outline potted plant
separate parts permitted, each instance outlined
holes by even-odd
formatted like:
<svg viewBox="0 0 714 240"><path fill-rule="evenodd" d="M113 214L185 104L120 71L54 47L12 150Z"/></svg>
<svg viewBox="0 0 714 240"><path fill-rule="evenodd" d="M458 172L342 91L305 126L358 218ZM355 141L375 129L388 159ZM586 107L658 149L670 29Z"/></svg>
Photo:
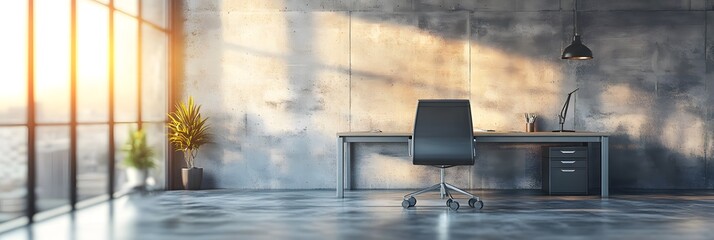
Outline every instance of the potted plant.
<svg viewBox="0 0 714 240"><path fill-rule="evenodd" d="M124 145L122 150L125 154L122 164L126 167L128 186L142 190L146 190L146 182L148 175L148 170L155 167L154 157L155 153L149 146L146 139L146 134L144 130L129 130L129 138Z"/></svg>
<svg viewBox="0 0 714 240"><path fill-rule="evenodd" d="M195 167L195 159L199 149L202 145L209 142L208 126L206 122L207 118L203 118L200 112L201 105L195 105L192 97L189 98L187 103L180 102L176 106L176 110L168 115L170 119L168 126L170 130L169 136L169 140L177 150L183 152L183 157L186 163L187 167L182 169L182 180L184 188L188 190L195 190L200 189L204 169Z"/></svg>

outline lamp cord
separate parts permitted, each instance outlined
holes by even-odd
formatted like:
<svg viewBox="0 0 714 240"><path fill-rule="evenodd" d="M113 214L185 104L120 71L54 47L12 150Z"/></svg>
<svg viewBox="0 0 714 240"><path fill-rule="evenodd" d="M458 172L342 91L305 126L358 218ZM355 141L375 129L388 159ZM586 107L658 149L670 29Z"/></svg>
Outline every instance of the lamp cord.
<svg viewBox="0 0 714 240"><path fill-rule="evenodd" d="M573 19L574 25L574 36L578 36L578 32L577 17L577 0L575 0L574 3L573 11L574 13Z"/></svg>

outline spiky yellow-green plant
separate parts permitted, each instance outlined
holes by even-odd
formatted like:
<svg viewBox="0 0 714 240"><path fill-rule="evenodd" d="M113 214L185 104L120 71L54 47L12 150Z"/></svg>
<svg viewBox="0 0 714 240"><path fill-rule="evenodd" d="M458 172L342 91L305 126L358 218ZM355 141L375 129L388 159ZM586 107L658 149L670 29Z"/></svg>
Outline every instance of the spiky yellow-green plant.
<svg viewBox="0 0 714 240"><path fill-rule="evenodd" d="M206 122L207 118L202 118L200 111L201 105L195 105L192 97L189 97L188 102L186 103L181 102L176 105L176 110L168 115L170 119L168 126L170 130L169 136L169 140L177 150L183 152L184 158L189 168L195 168L194 161L200 147L204 144L209 142L208 124Z"/></svg>

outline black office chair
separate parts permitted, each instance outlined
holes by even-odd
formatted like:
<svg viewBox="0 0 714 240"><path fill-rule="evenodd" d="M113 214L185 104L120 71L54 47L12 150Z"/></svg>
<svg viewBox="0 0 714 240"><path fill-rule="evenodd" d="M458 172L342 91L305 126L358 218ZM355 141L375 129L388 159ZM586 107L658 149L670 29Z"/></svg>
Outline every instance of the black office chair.
<svg viewBox="0 0 714 240"><path fill-rule="evenodd" d="M451 209L456 211L459 207L459 203L453 199L450 190L461 193L470 197L468 203L470 207L474 208L478 206L480 210L483 206L483 202L477 197L444 181L445 169L456 165L473 165L475 153L470 105L469 100L419 100L410 147L410 152L412 156L414 165L430 165L440 168L440 183L424 189L405 195L402 205L405 209L416 205L415 196L430 191L440 189L440 198L449 197L445 204Z"/></svg>

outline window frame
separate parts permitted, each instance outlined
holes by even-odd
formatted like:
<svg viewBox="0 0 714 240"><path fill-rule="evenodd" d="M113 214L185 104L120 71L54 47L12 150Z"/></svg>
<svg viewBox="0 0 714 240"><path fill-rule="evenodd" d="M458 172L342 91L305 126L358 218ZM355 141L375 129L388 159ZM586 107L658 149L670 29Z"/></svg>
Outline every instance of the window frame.
<svg viewBox="0 0 714 240"><path fill-rule="evenodd" d="M54 215L91 205L87 202L99 202L103 200L115 198L127 193L118 193L116 187L116 152L121 150L116 148L115 129L118 124L136 124L140 130L143 124L165 124L168 119L147 121L142 118L142 111L143 107L142 94L144 81L143 76L143 27L150 27L163 33L166 40L166 54L163 59L166 63L164 84L166 93L164 109L169 112L173 104L174 88L173 54L175 38L173 31L175 8L180 7L171 0L165 0L164 13L165 28L153 23L143 15L144 0L136 0L138 11L136 15L131 14L116 8L114 4L115 0L69 0L71 12L70 17L70 59L70 106L69 110L70 116L69 122L59 123L45 123L37 122L35 90L35 4L35 0L26 0L27 6L27 43L26 116L25 123L0 123L0 128L8 128L25 127L27 135L27 156L26 197L25 212L24 216L0 223L0 230L5 223L19 222L30 223L36 221L38 215L36 190L37 182L37 128L49 126L64 126L69 127L70 144L69 153L69 206L64 205L47 211L43 211L42 216L47 212L56 212ZM108 9L108 43L107 82L108 111L107 121L81 122L77 120L77 71L82 66L77 66L77 6L79 1L87 1L104 6ZM123 14L137 20L136 58L137 78L137 89L136 118L132 121L115 121L115 35L115 13ZM78 201L77 184L77 156L78 126L106 125L108 133L107 159L107 183L104 194L82 201ZM166 151L165 156L162 160L165 167L163 189L170 189L172 177L170 173L172 154L167 138L163 135L162 142Z"/></svg>

